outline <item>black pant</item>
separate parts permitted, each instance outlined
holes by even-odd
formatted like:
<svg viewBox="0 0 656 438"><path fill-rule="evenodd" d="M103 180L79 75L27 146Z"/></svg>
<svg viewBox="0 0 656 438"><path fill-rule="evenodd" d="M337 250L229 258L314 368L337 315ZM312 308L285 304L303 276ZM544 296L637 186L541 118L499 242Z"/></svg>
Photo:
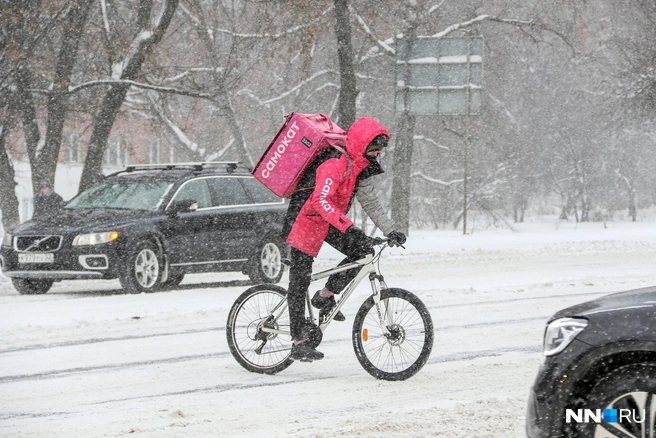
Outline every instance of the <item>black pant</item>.
<svg viewBox="0 0 656 438"><path fill-rule="evenodd" d="M305 296L309 286L314 258L292 247L291 255L290 278L288 292L288 302L290 317L290 327L292 340L304 339L303 330L305 315ZM350 237L331 226L325 241L347 257L340 262L338 266L353 262L362 258L367 254L371 253L371 248L362 242ZM357 274L361 268L357 267L330 276L325 287L333 293L339 294Z"/></svg>

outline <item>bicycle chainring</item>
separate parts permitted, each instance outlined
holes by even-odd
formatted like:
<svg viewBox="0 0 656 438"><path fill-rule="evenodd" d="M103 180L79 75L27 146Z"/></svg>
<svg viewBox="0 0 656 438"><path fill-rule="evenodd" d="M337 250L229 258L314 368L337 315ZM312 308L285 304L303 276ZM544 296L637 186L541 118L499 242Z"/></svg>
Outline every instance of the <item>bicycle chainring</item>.
<svg viewBox="0 0 656 438"><path fill-rule="evenodd" d="M319 346L322 341L323 333L319 327L319 326L310 321L306 320L303 329L303 334L305 339L307 339L308 344L315 348Z"/></svg>

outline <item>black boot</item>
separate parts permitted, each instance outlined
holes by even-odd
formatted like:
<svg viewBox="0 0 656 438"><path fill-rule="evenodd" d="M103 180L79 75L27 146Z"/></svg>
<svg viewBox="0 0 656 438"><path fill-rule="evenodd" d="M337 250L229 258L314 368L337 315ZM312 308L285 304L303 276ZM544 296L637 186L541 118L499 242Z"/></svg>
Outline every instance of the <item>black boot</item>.
<svg viewBox="0 0 656 438"><path fill-rule="evenodd" d="M324 355L323 353L318 351L311 346L307 341L297 344L293 344L291 351L291 358L295 360L299 360L303 362L310 362L323 359Z"/></svg>
<svg viewBox="0 0 656 438"><path fill-rule="evenodd" d="M317 291L311 300L311 304L315 307L320 309L320 320L323 321L325 317L329 314L336 305L336 302L334 296L328 297L324 297L320 295L320 291ZM333 319L336 321L345 321L345 315L339 310L335 315Z"/></svg>

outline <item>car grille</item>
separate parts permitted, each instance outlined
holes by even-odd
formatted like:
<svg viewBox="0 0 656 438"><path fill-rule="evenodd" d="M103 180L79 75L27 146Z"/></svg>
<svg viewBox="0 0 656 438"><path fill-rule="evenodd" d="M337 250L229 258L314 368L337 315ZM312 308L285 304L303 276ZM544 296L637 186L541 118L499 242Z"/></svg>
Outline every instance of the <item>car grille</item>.
<svg viewBox="0 0 656 438"><path fill-rule="evenodd" d="M15 237L15 249L22 252L50 252L57 251L60 247L62 238L61 236L43 235L38 236L19 236Z"/></svg>

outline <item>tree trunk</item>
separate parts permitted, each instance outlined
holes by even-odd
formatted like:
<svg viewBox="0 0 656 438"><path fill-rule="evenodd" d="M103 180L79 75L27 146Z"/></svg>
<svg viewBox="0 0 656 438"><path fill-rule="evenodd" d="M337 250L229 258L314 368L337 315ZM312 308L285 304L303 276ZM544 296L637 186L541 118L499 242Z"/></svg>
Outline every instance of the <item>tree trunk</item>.
<svg viewBox="0 0 656 438"><path fill-rule="evenodd" d="M47 123L45 144L35 161L31 163L32 173L37 175L37 181L45 180L54 183L55 174L62 141L62 135L66 114L69 95L67 94L73 69L77 56L79 44L86 21L92 0L77 0L71 7L62 35L62 41L55 70L55 80L47 104L47 110L48 118Z"/></svg>
<svg viewBox="0 0 656 438"><path fill-rule="evenodd" d="M398 230L409 235L409 207L411 184L410 180L415 118L409 111L409 98L408 85L410 81L410 73L408 61L411 55L411 48L416 35L417 22L416 17L416 1L408 0L408 27L404 33L403 43L405 44L404 83L404 90L402 94L403 104L403 112L399 121L394 151L391 208L392 218Z"/></svg>
<svg viewBox="0 0 656 438"><path fill-rule="evenodd" d="M631 188L629 190L629 202L628 211L629 215L632 219L633 223L637 221L637 208L635 200L635 190Z"/></svg>
<svg viewBox="0 0 656 438"><path fill-rule="evenodd" d="M27 66L23 66L13 71L13 78L16 85L15 104L20 117L25 141L28 158L31 164L36 163L40 138L40 133L36 117L36 109L30 92L32 77L31 72ZM37 169L31 171L31 177L34 198L39 191L39 180L40 176Z"/></svg>
<svg viewBox="0 0 656 438"><path fill-rule="evenodd" d="M583 222L589 222L590 220L590 202L586 194L585 193L582 197L581 204L581 217L580 221Z"/></svg>
<svg viewBox="0 0 656 438"><path fill-rule="evenodd" d="M17 185L15 178L15 174L13 166L6 147L6 142L7 128L5 125L0 126L0 210L2 214L2 224L6 233L20 223L19 214L19 204L15 189Z"/></svg>
<svg viewBox="0 0 656 438"><path fill-rule="evenodd" d="M102 178L102 163L108 138L119 110L129 89L129 86L123 85L112 85L104 97L100 110L95 116L93 122L93 129L86 156L79 189L80 192L89 187Z"/></svg>
<svg viewBox="0 0 656 438"><path fill-rule="evenodd" d="M467 235L467 219L469 196L469 188L468 184L469 180L469 152L471 144L471 139L469 133L469 116L465 116L467 119L467 127L466 134L464 140L463 167L463 212L462 216L463 226L463 235Z"/></svg>
<svg viewBox="0 0 656 438"><path fill-rule="evenodd" d="M415 116L411 115L407 115L401 122L397 137L397 141L395 142L393 174L391 207L392 211L392 219L395 223L397 229L407 235L409 234L409 213L410 207L411 181L410 177L413 147L413 136L415 121Z"/></svg>
<svg viewBox="0 0 656 438"><path fill-rule="evenodd" d="M637 221L637 207L635 199L635 195L636 191L632 183L632 180L626 176L622 174L617 170L618 175L622 181L626 185L628 197L628 213L631 218L633 222Z"/></svg>
<svg viewBox="0 0 656 438"><path fill-rule="evenodd" d="M246 145L241 126L239 123L237 115L231 102L230 97L223 83L223 78L218 79L216 76L220 73L216 72L215 74L215 82L219 82L220 96L219 94L220 106L225 112L231 132L240 155L240 162L250 163L251 168L255 165L254 161L250 154Z"/></svg>
<svg viewBox="0 0 656 438"><path fill-rule="evenodd" d="M79 190L81 191L89 187L102 177L102 162L106 147L108 138L119 110L129 89L129 85L117 84L109 87L103 99L100 110L96 114L93 121L93 129L81 178ZM137 22L139 29L132 44L129 52L122 61L123 68L120 79L127 80L132 80L136 78L148 53L161 40L173 17L178 4L180 0L166 0L163 11L159 17L159 21L151 30L148 25L153 5L152 0L141 0L139 7L139 16ZM146 31L148 36L144 37Z"/></svg>
<svg viewBox="0 0 656 438"><path fill-rule="evenodd" d="M351 26L348 0L334 0L335 12L336 17L335 26L335 30L337 38L337 47L340 75L340 92L338 109L339 117L338 125L343 129L348 130L355 120L356 116L356 99L358 94L355 71L353 64L353 51L351 37Z"/></svg>

